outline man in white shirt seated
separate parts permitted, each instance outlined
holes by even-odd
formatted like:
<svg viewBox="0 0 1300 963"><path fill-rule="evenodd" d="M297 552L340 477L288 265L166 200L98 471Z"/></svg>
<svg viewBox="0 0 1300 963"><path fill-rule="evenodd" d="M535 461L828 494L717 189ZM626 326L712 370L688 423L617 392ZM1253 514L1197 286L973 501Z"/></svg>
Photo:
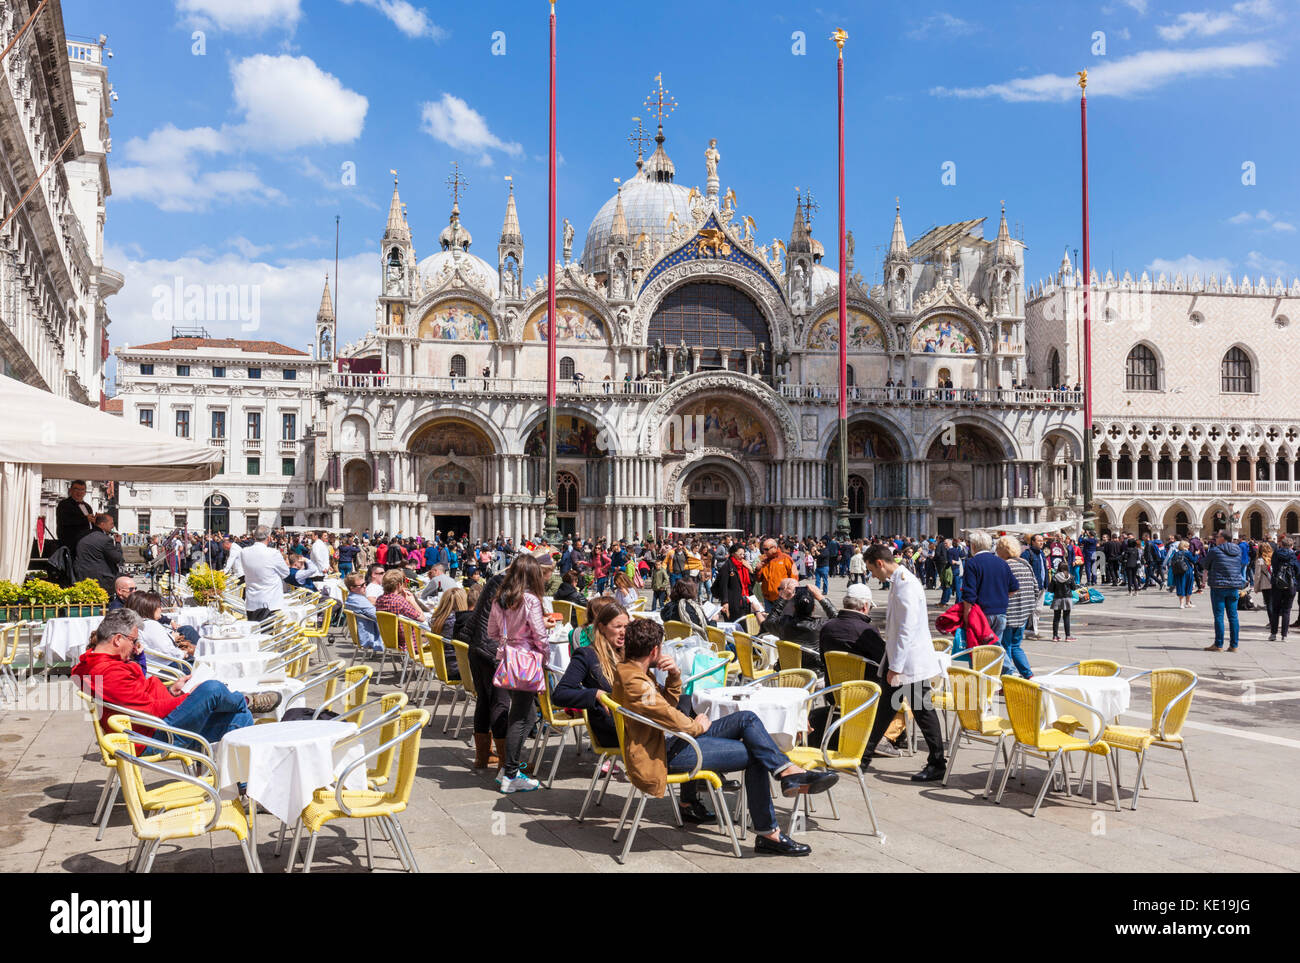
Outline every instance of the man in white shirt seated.
<svg viewBox="0 0 1300 963"><path fill-rule="evenodd" d="M365 590L366 586L363 577L358 573L351 573L344 580L348 593L344 603L344 608L355 615L358 639L363 649L378 652L382 650L382 642L379 636L377 623L376 610L372 600L367 597Z"/></svg>
<svg viewBox="0 0 1300 963"><path fill-rule="evenodd" d="M906 697L930 751L926 766L912 777L913 781L923 782L941 780L947 770L942 738L942 726L933 704L930 682L945 672L934 648L923 585L916 575L894 561L893 547L874 543L864 551L865 562L872 575L889 584L885 626L886 657L880 666L882 690L873 730L866 745L875 747L879 742Z"/></svg>
<svg viewBox="0 0 1300 963"><path fill-rule="evenodd" d="M263 620L284 608L284 580L290 576L289 566L280 552L269 545L272 530L267 526L259 524L253 535L254 543L245 549L241 557L245 576L245 603L248 619L256 623Z"/></svg>

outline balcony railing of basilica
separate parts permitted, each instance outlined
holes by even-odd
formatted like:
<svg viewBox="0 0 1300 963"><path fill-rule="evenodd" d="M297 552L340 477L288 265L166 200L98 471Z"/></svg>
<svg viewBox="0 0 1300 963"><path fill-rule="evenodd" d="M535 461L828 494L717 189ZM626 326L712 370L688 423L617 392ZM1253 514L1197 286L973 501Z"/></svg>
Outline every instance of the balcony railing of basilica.
<svg viewBox="0 0 1300 963"><path fill-rule="evenodd" d="M1070 408L1083 406L1083 392L1040 389L869 387L851 386L848 390L848 405L900 405ZM545 397L547 387L545 379L524 379L482 375L457 377L371 373L334 372L328 375L324 386L327 390L366 393L442 394ZM584 396L633 401L659 397L671 383L665 380L603 381L562 379L557 382L557 394L569 397ZM838 387L804 384L782 384L779 391L789 401L807 404L838 404ZM734 371L738 378L752 377Z"/></svg>

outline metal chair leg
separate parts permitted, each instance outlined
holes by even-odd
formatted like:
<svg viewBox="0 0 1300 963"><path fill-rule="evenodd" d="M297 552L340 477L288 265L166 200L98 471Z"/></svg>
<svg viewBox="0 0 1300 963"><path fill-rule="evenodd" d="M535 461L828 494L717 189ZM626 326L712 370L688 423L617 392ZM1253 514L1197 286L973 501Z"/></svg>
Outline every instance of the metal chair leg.
<svg viewBox="0 0 1300 963"><path fill-rule="evenodd" d="M560 736L556 751L548 777L545 784L548 789L552 788L563 752L568 729L560 729Z"/></svg>
<svg viewBox="0 0 1300 963"><path fill-rule="evenodd" d="M103 809L110 793L116 785L116 781L117 773L115 768L107 771L105 779L98 802L92 817L92 825L98 824L103 814Z"/></svg>
<svg viewBox="0 0 1300 963"><path fill-rule="evenodd" d="M105 831L120 791L120 785L115 781L109 801L102 812L98 830L96 837L96 841L102 840Z"/></svg>
<svg viewBox="0 0 1300 963"><path fill-rule="evenodd" d="M317 832L313 832L310 836L307 851L304 860L304 873L310 873L311 869L311 864L314 856L314 852L318 836Z"/></svg>
<svg viewBox="0 0 1300 963"><path fill-rule="evenodd" d="M365 841L367 866L368 870L373 871L372 840L371 827L369 819L362 819Z"/></svg>
<svg viewBox="0 0 1300 963"><path fill-rule="evenodd" d="M249 873L257 873L249 847L249 840L246 838L239 841L246 865L246 867Z"/></svg>
<svg viewBox="0 0 1300 963"><path fill-rule="evenodd" d="M617 842L623 830L631 804L636 797L641 794L639 790L634 787L632 791L626 799L620 817L620 822L613 835L613 841Z"/></svg>
<svg viewBox="0 0 1300 963"><path fill-rule="evenodd" d="M1051 755L1051 759L1046 777L1036 799L1035 804L1031 812L1031 816L1035 816L1045 796L1049 786L1052 784L1054 775L1061 760L1062 753L1056 752Z"/></svg>
<svg viewBox="0 0 1300 963"><path fill-rule="evenodd" d="M1199 801L1197 797L1191 770L1187 751L1185 745L1180 743L1180 748L1188 778L1193 801Z"/></svg>
<svg viewBox="0 0 1300 963"><path fill-rule="evenodd" d="M856 772L860 788L862 792L872 826L874 836L880 836L880 834L873 806L871 802L864 774L860 767L857 767Z"/></svg>
<svg viewBox="0 0 1300 963"><path fill-rule="evenodd" d="M946 788L951 774L955 767L955 763L962 740L958 737L957 741L951 744L950 753L942 785Z"/></svg>
<svg viewBox="0 0 1300 963"><path fill-rule="evenodd" d="M594 770L593 775L576 820L581 823L584 819L585 815L596 789L596 786L601 774L601 769L600 760L598 759Z"/></svg>
<svg viewBox="0 0 1300 963"><path fill-rule="evenodd" d="M646 803L649 797L645 793L641 793L636 812L629 830L625 844L621 854L618 858L620 865L624 864L633 844Z"/></svg>
<svg viewBox="0 0 1300 963"><path fill-rule="evenodd" d="M300 817L296 824L288 861L285 871L287 873L291 873L296 860L303 828L303 824Z"/></svg>
<svg viewBox="0 0 1300 963"><path fill-rule="evenodd" d="M156 853L160 846L161 840L153 840L147 851L145 861L142 872L147 875L151 870Z"/></svg>

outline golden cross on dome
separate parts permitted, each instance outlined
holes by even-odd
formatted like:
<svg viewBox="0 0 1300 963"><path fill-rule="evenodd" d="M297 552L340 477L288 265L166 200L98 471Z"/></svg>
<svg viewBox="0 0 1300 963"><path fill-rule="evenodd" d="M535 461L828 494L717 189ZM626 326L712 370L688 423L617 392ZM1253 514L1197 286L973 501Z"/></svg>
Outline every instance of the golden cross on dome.
<svg viewBox="0 0 1300 963"><path fill-rule="evenodd" d="M632 118L636 125L635 130L629 135L628 140L629 144L637 150L637 166L640 167L643 162L643 154L645 146L650 142L651 138L646 131L641 118L638 116Z"/></svg>
<svg viewBox="0 0 1300 963"><path fill-rule="evenodd" d="M656 86L647 98L644 106L656 114L658 126L662 128L663 119L674 110L677 104L670 94L665 89L662 82L662 73L655 75Z"/></svg>
<svg viewBox="0 0 1300 963"><path fill-rule="evenodd" d="M459 163L455 161L451 162L452 173L446 180L446 186L450 189L453 200L453 205L458 206L459 199L463 194L469 185L469 181L461 172Z"/></svg>

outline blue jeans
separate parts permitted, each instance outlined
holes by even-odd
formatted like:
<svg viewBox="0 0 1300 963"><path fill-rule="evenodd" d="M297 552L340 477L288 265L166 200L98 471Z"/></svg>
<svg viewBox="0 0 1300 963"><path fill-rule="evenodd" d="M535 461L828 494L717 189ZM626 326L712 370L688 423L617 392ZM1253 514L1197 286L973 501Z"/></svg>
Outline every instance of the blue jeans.
<svg viewBox="0 0 1300 963"><path fill-rule="evenodd" d="M1226 611L1230 630L1231 648L1237 648L1239 635L1238 608L1238 590L1234 588L1212 588L1210 590L1215 623L1215 647L1222 648L1224 640L1224 616Z"/></svg>
<svg viewBox="0 0 1300 963"><path fill-rule="evenodd" d="M756 715L746 709L712 722L706 733L696 738L703 756L701 768L721 774L744 770L748 808L757 834L768 834L778 828L771 796L769 774L773 776L791 765L789 758L778 748ZM689 772L695 765L696 755L689 743L680 738L670 737L666 746L667 769L671 773Z"/></svg>
<svg viewBox="0 0 1300 963"><path fill-rule="evenodd" d="M1006 613L996 615L986 615L992 632L1000 638L1005 634L1007 620ZM960 634L954 633L954 642L952 651L954 655L966 649L968 641L964 630L959 630ZM968 655L964 661L969 664L970 660Z"/></svg>
<svg viewBox="0 0 1300 963"><path fill-rule="evenodd" d="M210 743L216 744L228 731L253 725L254 721L243 695L232 691L219 681L210 680L200 684L163 721L173 726L195 732L202 736Z"/></svg>
<svg viewBox="0 0 1300 963"><path fill-rule="evenodd" d="M824 593L829 593L829 567L819 567L815 569L814 582L815 586Z"/></svg>
<svg viewBox="0 0 1300 963"><path fill-rule="evenodd" d="M1014 670L1026 679L1032 678L1033 674L1021 645L1024 633L1024 626L1016 628L1006 627L1001 636L1001 643L1006 653L1006 658L1003 663L1002 674L1015 674L1010 666L1014 665Z"/></svg>
<svg viewBox="0 0 1300 963"><path fill-rule="evenodd" d="M671 571L669 575L670 581L670 589L677 584L677 582L684 576L680 573L671 573Z"/></svg>

